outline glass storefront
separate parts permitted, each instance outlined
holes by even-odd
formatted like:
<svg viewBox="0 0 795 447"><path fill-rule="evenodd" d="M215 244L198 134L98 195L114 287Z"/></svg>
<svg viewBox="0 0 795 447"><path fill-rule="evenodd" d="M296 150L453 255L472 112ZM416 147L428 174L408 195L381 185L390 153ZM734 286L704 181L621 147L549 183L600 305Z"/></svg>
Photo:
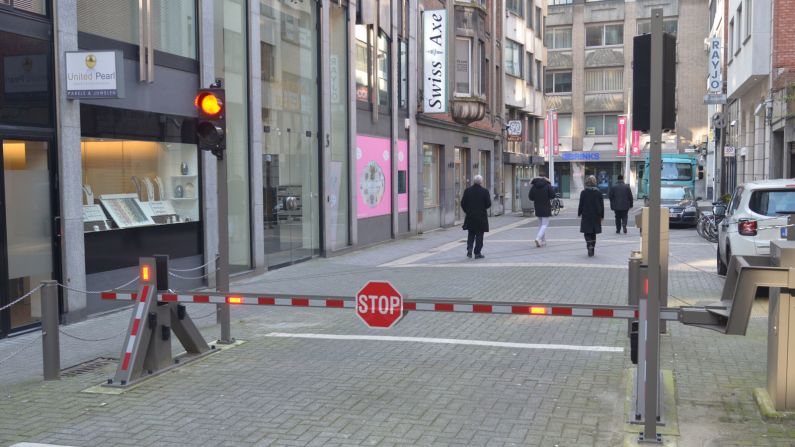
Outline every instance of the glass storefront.
<svg viewBox="0 0 795 447"><path fill-rule="evenodd" d="M292 263L310 257L319 252L319 159L317 139L318 125L318 71L317 7L315 2L268 3L261 3L261 46L263 78L262 93L263 146L262 153L265 219L264 226L266 261L268 268ZM339 113L331 123L335 130L331 170L337 160L340 191L345 191L342 173L346 172L347 136L341 135L342 127L347 127L347 113ZM337 58L338 71L344 74L348 59L339 56L344 52L344 41L331 44ZM343 88L346 76L341 76L337 86L339 93L337 104L344 103ZM334 14L337 24L337 34L342 33L340 23L340 14Z"/></svg>
<svg viewBox="0 0 795 447"><path fill-rule="evenodd" d="M40 127L51 127L53 123L51 81L52 72L51 55L51 44L47 41L7 32L0 31L0 71L3 77L0 87L0 124L8 126L18 125Z"/></svg>
<svg viewBox="0 0 795 447"><path fill-rule="evenodd" d="M429 208L438 207L440 203L439 199L440 189L440 171L439 160L441 147L435 145L423 144L423 170L424 202L424 207Z"/></svg>
<svg viewBox="0 0 795 447"><path fill-rule="evenodd" d="M247 18L248 2L244 0L218 0L213 2L214 8L214 41L223 45L215 45L215 61L216 77L225 79L226 99L227 147L225 155L228 177L228 193L229 263L231 272L252 269L251 242L249 153L248 84L248 58L247 43L248 37ZM292 28L282 29L282 35L289 32ZM265 28L275 34L276 29Z"/></svg>
<svg viewBox="0 0 795 447"><path fill-rule="evenodd" d="M617 182L618 175L623 175L622 162L602 162L600 163L587 163L585 166L585 176L591 175L595 176L597 180L597 187L603 195L607 195L611 186Z"/></svg>

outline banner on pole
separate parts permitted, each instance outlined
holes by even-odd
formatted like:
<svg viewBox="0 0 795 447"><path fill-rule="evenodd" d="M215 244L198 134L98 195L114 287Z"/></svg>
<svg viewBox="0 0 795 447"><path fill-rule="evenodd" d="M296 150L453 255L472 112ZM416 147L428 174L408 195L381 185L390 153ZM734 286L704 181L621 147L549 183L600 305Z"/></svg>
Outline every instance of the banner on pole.
<svg viewBox="0 0 795 447"><path fill-rule="evenodd" d="M626 116L618 116L618 140L617 144L619 156L626 156Z"/></svg>
<svg viewBox="0 0 795 447"><path fill-rule="evenodd" d="M550 127L551 137L552 153L555 155L559 155L558 130L558 117L557 112L552 111L551 116L551 129Z"/></svg>
<svg viewBox="0 0 795 447"><path fill-rule="evenodd" d="M543 154L545 157L549 154L550 140L549 118L549 114L547 114L547 116L544 121L544 141Z"/></svg>
<svg viewBox="0 0 795 447"><path fill-rule="evenodd" d="M632 131L631 154L633 156L638 156L641 154L640 145L640 131L636 131L634 130Z"/></svg>

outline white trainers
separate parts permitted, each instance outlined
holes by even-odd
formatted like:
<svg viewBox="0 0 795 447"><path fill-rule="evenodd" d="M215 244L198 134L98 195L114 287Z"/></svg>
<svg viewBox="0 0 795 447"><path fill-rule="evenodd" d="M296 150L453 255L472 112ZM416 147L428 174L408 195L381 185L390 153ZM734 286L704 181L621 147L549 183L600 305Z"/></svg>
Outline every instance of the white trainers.
<svg viewBox="0 0 795 447"><path fill-rule="evenodd" d="M538 239L534 240L534 242L537 248L540 248L541 247L541 243Z"/></svg>

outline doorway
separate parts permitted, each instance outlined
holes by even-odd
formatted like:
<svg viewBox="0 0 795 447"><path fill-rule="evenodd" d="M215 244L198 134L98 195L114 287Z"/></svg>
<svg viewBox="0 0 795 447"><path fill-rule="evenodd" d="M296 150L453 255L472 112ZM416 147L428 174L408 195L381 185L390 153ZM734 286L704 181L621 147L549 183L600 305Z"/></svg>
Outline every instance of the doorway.
<svg viewBox="0 0 795 447"><path fill-rule="evenodd" d="M455 220L460 222L464 218L460 203L464 191L469 185L469 168L470 164L469 159L469 149L456 147L454 150L454 182L455 204Z"/></svg>
<svg viewBox="0 0 795 447"><path fill-rule="evenodd" d="M35 289L44 280L56 279L57 244L53 236L55 228L53 212L55 206L51 171L52 161L49 142L6 138L0 138L0 147L2 151L0 175L0 307L5 306ZM10 308L0 312L0 337L38 325L41 318L41 291L36 291Z"/></svg>

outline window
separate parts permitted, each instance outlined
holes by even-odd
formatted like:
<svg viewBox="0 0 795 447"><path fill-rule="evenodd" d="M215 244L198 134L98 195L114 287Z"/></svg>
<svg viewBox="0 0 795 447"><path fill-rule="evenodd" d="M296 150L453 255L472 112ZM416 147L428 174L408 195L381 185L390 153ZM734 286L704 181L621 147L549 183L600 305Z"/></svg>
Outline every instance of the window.
<svg viewBox="0 0 795 447"><path fill-rule="evenodd" d="M729 40L728 57L730 61L733 58L734 52L734 20L733 18L730 22L729 29L729 37L728 42Z"/></svg>
<svg viewBox="0 0 795 447"><path fill-rule="evenodd" d="M485 43L484 41L479 41L480 72L480 95L486 95L488 91L488 72L489 62L486 56Z"/></svg>
<svg viewBox="0 0 795 447"><path fill-rule="evenodd" d="M356 96L358 101L369 102L370 97L369 66L369 59L368 42L369 30L367 25L355 25L356 51L356 65L355 74L357 87Z"/></svg>
<svg viewBox="0 0 795 447"><path fill-rule="evenodd" d="M439 205L439 146L423 144L423 183L424 207L435 207Z"/></svg>
<svg viewBox="0 0 795 447"><path fill-rule="evenodd" d="M662 165L661 176L661 180L666 181L688 181L693 180L693 169L691 163L663 162Z"/></svg>
<svg viewBox="0 0 795 447"><path fill-rule="evenodd" d="M471 84L472 78L471 67L472 39L468 38L456 37L455 72L455 94L472 95Z"/></svg>
<svg viewBox="0 0 795 447"><path fill-rule="evenodd" d="M614 68L612 69L588 70L586 72L586 93L600 92L623 91L623 68Z"/></svg>
<svg viewBox="0 0 795 447"><path fill-rule="evenodd" d="M377 66L378 104L380 106L388 107L390 103L390 89L389 68L390 64L389 51L389 42L385 34L381 32L378 37L377 60Z"/></svg>
<svg viewBox="0 0 795 447"><path fill-rule="evenodd" d="M570 49L572 45L572 28L568 27L564 28L548 28L545 35L546 45L549 49Z"/></svg>
<svg viewBox="0 0 795 447"><path fill-rule="evenodd" d="M758 214L773 217L777 217L783 214L795 214L795 191L789 190L757 190L752 192L748 205L750 210Z"/></svg>
<svg viewBox="0 0 795 447"><path fill-rule="evenodd" d="M552 5L565 5L572 4L572 0L550 0L549 4Z"/></svg>
<svg viewBox="0 0 795 447"><path fill-rule="evenodd" d="M526 11L527 9L527 16L525 19L527 28L533 28L533 21L534 13L533 15L534 7L534 0L527 0Z"/></svg>
<svg viewBox="0 0 795 447"><path fill-rule="evenodd" d="M671 19L664 19L663 24L663 31L671 34L676 35L678 30L678 24L677 19L673 18ZM637 25L637 33L638 35L651 33L651 22L648 20L644 21L639 21Z"/></svg>
<svg viewBox="0 0 795 447"><path fill-rule="evenodd" d="M504 52L504 69L506 74L517 77L522 77L522 58L523 50L522 45L507 39Z"/></svg>
<svg viewBox="0 0 795 447"><path fill-rule="evenodd" d="M585 130L585 136L607 135L608 136L617 135L618 131L618 116L613 114L611 115L605 115L600 114L596 115L586 115Z"/></svg>
<svg viewBox="0 0 795 447"><path fill-rule="evenodd" d="M535 65L536 63L536 90L541 92L542 88L542 82L543 78L542 69L542 65L541 61L536 60Z"/></svg>
<svg viewBox="0 0 795 447"><path fill-rule="evenodd" d="M399 108L406 108L408 103L408 45L406 40L402 39L400 42L400 97Z"/></svg>
<svg viewBox="0 0 795 447"><path fill-rule="evenodd" d="M527 51L527 66L526 77L527 85L533 86L534 82L533 83L534 63L535 59L533 53Z"/></svg>
<svg viewBox="0 0 795 447"><path fill-rule="evenodd" d="M542 10L540 7L536 7L535 18L535 34L537 38L541 38L543 34L542 33Z"/></svg>
<svg viewBox="0 0 795 447"><path fill-rule="evenodd" d="M47 15L46 0L0 0L0 4L6 5L10 5L15 8L20 10L29 12L41 15Z"/></svg>
<svg viewBox="0 0 795 447"><path fill-rule="evenodd" d="M619 45L623 44L623 24L611 24L609 25L592 25L586 27L586 47L594 47L612 45Z"/></svg>
<svg viewBox="0 0 795 447"><path fill-rule="evenodd" d="M737 29L735 50L738 54L742 47L742 40L743 36L742 29L742 3L738 8L736 14L736 21Z"/></svg>
<svg viewBox="0 0 795 447"><path fill-rule="evenodd" d="M572 114L558 114L558 137L571 137L572 121Z"/></svg>
<svg viewBox="0 0 795 447"><path fill-rule="evenodd" d="M547 72L545 76L545 93L570 93L572 86L572 72Z"/></svg>
<svg viewBox="0 0 795 447"><path fill-rule="evenodd" d="M746 0L746 23L745 36L748 37L751 35L752 29L752 0Z"/></svg>
<svg viewBox="0 0 795 447"><path fill-rule="evenodd" d="M506 0L506 7L507 11L512 13L520 17L523 15L522 8L522 0Z"/></svg>

